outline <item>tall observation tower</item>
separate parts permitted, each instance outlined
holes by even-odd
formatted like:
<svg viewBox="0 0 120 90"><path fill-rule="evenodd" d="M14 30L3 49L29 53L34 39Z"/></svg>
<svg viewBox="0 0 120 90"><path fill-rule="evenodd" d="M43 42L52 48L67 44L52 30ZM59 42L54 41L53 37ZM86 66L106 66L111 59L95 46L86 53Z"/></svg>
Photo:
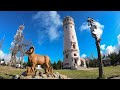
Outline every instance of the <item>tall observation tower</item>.
<svg viewBox="0 0 120 90"><path fill-rule="evenodd" d="M63 21L64 35L64 47L63 56L64 54L63 63L63 68L78 69L78 67L79 67L81 63L80 58L80 53L78 43L76 34L75 29L74 19L72 17L68 16L66 17L65 17Z"/></svg>

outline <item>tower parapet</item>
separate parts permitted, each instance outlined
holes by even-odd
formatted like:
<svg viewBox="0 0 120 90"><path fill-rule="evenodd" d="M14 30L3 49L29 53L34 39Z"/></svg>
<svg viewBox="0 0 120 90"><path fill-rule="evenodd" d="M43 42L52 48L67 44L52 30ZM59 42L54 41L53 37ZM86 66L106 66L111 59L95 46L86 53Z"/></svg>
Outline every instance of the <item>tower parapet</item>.
<svg viewBox="0 0 120 90"><path fill-rule="evenodd" d="M63 21L63 26L69 24L73 24L74 26L74 19L72 17L68 16L66 16Z"/></svg>

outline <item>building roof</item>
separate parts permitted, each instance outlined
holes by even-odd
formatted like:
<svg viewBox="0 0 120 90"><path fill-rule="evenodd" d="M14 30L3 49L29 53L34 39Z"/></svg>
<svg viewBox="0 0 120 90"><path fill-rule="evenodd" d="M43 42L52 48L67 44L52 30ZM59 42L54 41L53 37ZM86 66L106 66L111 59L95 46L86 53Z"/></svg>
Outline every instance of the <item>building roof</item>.
<svg viewBox="0 0 120 90"><path fill-rule="evenodd" d="M110 60L110 58L104 58L101 60Z"/></svg>

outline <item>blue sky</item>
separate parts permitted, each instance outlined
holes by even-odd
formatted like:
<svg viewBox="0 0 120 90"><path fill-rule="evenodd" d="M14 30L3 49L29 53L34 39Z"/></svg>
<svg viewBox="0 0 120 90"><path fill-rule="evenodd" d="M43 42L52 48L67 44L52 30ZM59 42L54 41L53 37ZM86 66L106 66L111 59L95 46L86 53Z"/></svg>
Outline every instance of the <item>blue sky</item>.
<svg viewBox="0 0 120 90"><path fill-rule="evenodd" d="M102 27L102 32L101 39L102 37L101 46L101 52L105 54L111 52L117 52L117 51L120 47L120 35L119 37L120 31L120 12L118 11L52 11L54 12L48 11L0 11L0 40L5 34L5 39L2 46L2 52L5 54L9 54L10 52L9 50L11 46L11 42L13 41L14 34L15 35L19 25L24 23L25 24L25 28L23 32L26 40L31 40L33 44L35 47L35 53L43 55L49 55L51 59L52 62L60 60L63 60L63 32L62 21L65 16L69 16L73 17L75 25L75 28L77 36L80 52L80 56L86 57L90 57L91 56L91 52L95 57L97 56L97 52L95 44L95 40L92 37L90 32L88 28L86 30L81 28L82 25L87 21L87 17L91 17L93 18L102 25L105 27L103 29ZM24 58L26 62L27 60L27 56Z"/></svg>

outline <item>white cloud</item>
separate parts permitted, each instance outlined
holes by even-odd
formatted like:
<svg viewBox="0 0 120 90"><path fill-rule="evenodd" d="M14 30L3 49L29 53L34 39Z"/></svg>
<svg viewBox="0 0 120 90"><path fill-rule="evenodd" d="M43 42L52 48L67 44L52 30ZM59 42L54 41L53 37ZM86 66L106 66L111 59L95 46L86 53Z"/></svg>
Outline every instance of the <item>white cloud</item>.
<svg viewBox="0 0 120 90"><path fill-rule="evenodd" d="M1 49L0 52L0 59L4 59L6 63L7 62L10 62L11 56L11 54L8 54L4 53ZM16 57L16 61L20 60L18 59L20 58ZM24 61L24 60L23 59L23 61Z"/></svg>
<svg viewBox="0 0 120 90"><path fill-rule="evenodd" d="M120 34L117 36L118 44L113 46L111 45L107 46L107 48L105 48L105 44L101 45L101 50L105 50L105 55L107 55L111 53L115 53L113 52L118 53L120 49Z"/></svg>
<svg viewBox="0 0 120 90"><path fill-rule="evenodd" d="M118 40L118 44L120 44L120 33L117 37Z"/></svg>
<svg viewBox="0 0 120 90"><path fill-rule="evenodd" d="M97 29L94 29L94 34L96 34L98 38L100 38L103 32L104 26L105 25L101 25L99 22L95 21L94 23L97 27ZM87 22L84 22L80 27L80 29L81 31L86 30L90 31L90 25L89 27Z"/></svg>
<svg viewBox="0 0 120 90"><path fill-rule="evenodd" d="M90 25L89 27L87 22L84 22L80 27L80 29L81 31L86 30L90 30Z"/></svg>
<svg viewBox="0 0 120 90"><path fill-rule="evenodd" d="M11 56L10 54L5 54L1 49L0 51L0 59L4 59L7 63L8 61L9 63Z"/></svg>
<svg viewBox="0 0 120 90"><path fill-rule="evenodd" d="M2 50L0 50L0 58L1 60L4 56L4 54Z"/></svg>
<svg viewBox="0 0 120 90"><path fill-rule="evenodd" d="M51 38L50 39L51 41L59 37L59 33L56 31L54 27L50 27L50 32L49 30L48 34Z"/></svg>
<svg viewBox="0 0 120 90"><path fill-rule="evenodd" d="M85 54L82 54L81 57L84 58L88 55Z"/></svg>
<svg viewBox="0 0 120 90"><path fill-rule="evenodd" d="M105 44L104 44L100 46L101 50L105 50Z"/></svg>
<svg viewBox="0 0 120 90"><path fill-rule="evenodd" d="M111 45L106 48L106 53L107 55L111 53L115 52L115 46L111 46Z"/></svg>
<svg viewBox="0 0 120 90"><path fill-rule="evenodd" d="M36 21L37 25L39 25L45 28L44 30L39 30L39 32L38 36L40 36L37 38L41 40L38 42L40 42L45 38L48 36L49 36L50 41L52 41L56 39L60 36L60 31L59 33L58 29L62 24L62 20L60 19L60 15L56 12L58 11L38 11L40 12L36 12L38 13L33 16L33 20ZM42 36L41 38L41 34L42 32Z"/></svg>

